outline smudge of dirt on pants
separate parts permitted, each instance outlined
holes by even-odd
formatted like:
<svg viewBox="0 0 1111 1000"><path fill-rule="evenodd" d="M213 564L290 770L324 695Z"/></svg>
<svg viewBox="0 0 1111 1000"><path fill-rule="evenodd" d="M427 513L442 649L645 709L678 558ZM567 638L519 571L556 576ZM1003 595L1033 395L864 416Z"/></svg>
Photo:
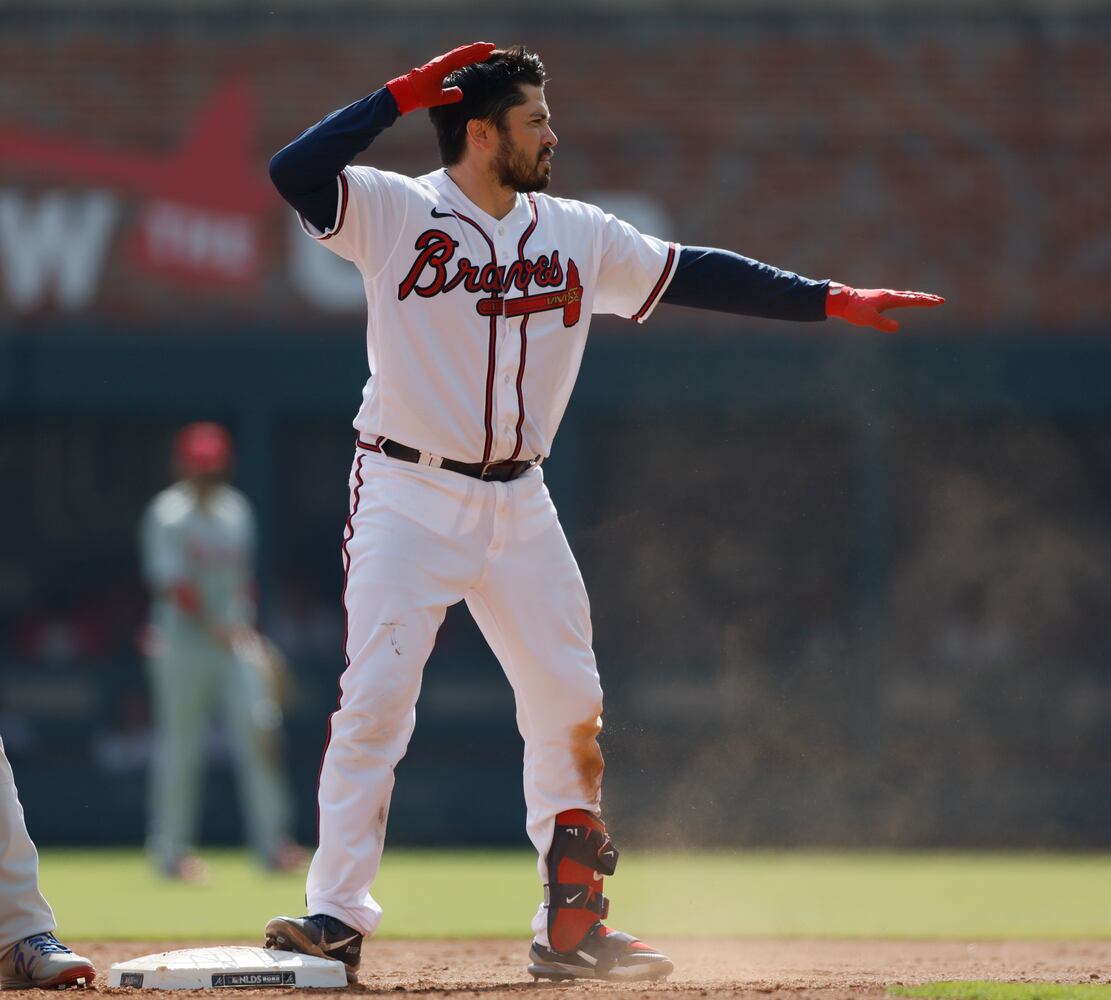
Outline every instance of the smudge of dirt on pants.
<svg viewBox="0 0 1111 1000"><path fill-rule="evenodd" d="M397 656L403 655L398 630L404 627L403 623L391 621L381 623L383 628L389 629L389 639L391 647Z"/></svg>
<svg viewBox="0 0 1111 1000"><path fill-rule="evenodd" d="M602 774L604 769L604 761L598 738L602 728L602 717L598 715L574 726L570 729L572 758L583 790L591 801L596 802L600 800Z"/></svg>

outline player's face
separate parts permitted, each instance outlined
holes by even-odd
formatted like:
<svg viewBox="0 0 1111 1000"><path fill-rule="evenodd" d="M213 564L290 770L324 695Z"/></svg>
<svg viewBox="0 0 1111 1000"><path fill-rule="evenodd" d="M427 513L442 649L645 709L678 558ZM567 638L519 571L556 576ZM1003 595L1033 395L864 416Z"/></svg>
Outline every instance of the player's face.
<svg viewBox="0 0 1111 1000"><path fill-rule="evenodd" d="M499 146L492 163L494 172L501 184L518 192L540 191L546 187L550 179L552 155L558 140L550 125L550 115L542 88L525 84L520 87L526 98L524 103L510 109L499 127Z"/></svg>

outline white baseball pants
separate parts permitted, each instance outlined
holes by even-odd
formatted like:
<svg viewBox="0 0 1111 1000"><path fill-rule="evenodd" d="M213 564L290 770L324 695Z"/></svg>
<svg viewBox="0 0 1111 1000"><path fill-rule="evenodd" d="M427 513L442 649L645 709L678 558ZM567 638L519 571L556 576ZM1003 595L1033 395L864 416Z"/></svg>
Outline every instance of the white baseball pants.
<svg viewBox="0 0 1111 1000"><path fill-rule="evenodd" d="M592 648L588 596L538 467L509 483L484 482L438 468L407 463L359 448L351 471L350 514L344 538L347 667L340 680L340 704L332 718L319 783L319 844L307 876L307 912L330 914L369 936L378 928L383 911L369 892L379 866L396 763L402 758L413 730L423 668L448 607L463 598L498 659L515 693L517 724L524 740L524 783L528 834L539 855L539 877L546 882L546 859L557 813L572 808L599 813L602 760L596 739L601 726L602 693ZM538 938L546 942L546 913L542 906L532 921Z"/></svg>
<svg viewBox="0 0 1111 1000"><path fill-rule="evenodd" d="M32 935L54 930L56 926L54 914L38 888L38 854L26 828L22 807L19 801L12 771L0 739L0 953L7 947Z"/></svg>

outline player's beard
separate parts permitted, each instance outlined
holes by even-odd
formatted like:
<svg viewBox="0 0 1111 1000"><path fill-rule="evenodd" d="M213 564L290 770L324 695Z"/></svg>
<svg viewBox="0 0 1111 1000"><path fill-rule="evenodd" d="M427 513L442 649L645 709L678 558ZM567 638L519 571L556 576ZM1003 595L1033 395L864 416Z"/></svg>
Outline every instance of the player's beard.
<svg viewBox="0 0 1111 1000"><path fill-rule="evenodd" d="M520 193L540 191L547 187L550 179L550 170L546 156L550 155L550 149L544 148L535 156L528 154L513 144L507 133L501 131L498 151L492 163L493 172L502 185Z"/></svg>

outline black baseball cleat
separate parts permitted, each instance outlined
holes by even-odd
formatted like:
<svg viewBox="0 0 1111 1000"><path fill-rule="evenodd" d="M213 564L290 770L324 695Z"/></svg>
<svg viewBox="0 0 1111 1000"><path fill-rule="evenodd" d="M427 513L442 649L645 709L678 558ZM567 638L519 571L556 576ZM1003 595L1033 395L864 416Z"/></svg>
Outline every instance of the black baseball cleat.
<svg viewBox="0 0 1111 1000"><path fill-rule="evenodd" d="M341 961L345 966L348 983L356 982L360 960L363 935L336 918L326 915L318 914L299 918L285 917L275 917L266 924L264 946L268 949L290 951Z"/></svg>
<svg viewBox="0 0 1111 1000"><path fill-rule="evenodd" d="M673 971L674 965L663 953L628 934L610 929L598 922L587 934L577 948L569 952L554 951L534 941L530 950L528 972L536 979L563 981L574 979L598 979L612 981L654 980L666 978Z"/></svg>

